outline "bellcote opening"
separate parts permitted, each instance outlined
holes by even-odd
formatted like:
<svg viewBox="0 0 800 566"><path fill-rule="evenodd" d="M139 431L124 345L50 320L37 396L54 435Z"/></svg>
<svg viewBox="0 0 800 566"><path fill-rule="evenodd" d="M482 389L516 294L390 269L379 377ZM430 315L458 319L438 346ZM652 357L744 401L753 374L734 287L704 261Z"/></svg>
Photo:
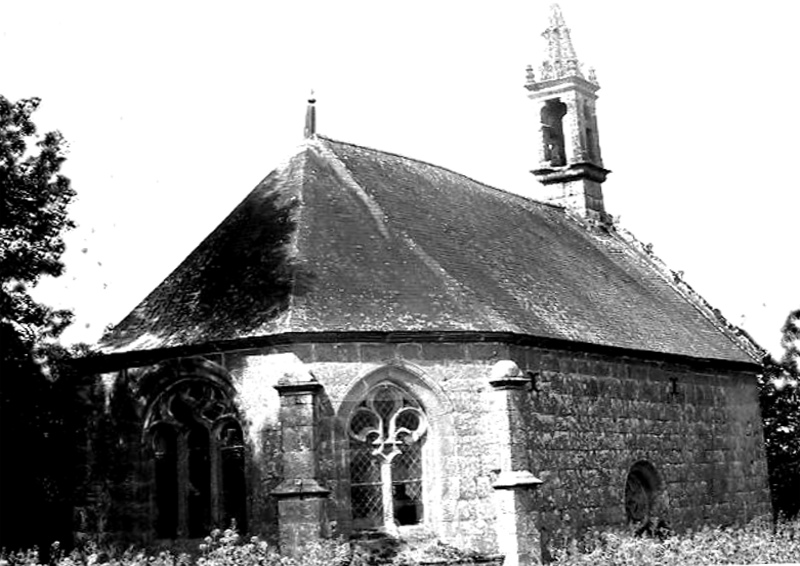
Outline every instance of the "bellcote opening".
<svg viewBox="0 0 800 566"><path fill-rule="evenodd" d="M543 138L542 142L544 146L544 160L554 167L560 167L566 165L566 160L563 125L563 118L567 112L567 106L558 99L552 99L546 101L540 112L541 116L541 129Z"/></svg>

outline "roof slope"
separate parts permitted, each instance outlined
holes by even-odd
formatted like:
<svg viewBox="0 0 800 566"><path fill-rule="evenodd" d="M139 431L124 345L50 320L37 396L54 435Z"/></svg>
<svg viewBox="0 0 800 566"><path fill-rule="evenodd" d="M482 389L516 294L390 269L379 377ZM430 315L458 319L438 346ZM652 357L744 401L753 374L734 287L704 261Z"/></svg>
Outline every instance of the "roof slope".
<svg viewBox="0 0 800 566"><path fill-rule="evenodd" d="M100 343L107 353L183 346L291 332L374 331L497 331L712 359L753 361L637 247L612 231L591 230L561 209L495 189L445 169L416 160L315 136L286 163L267 176L187 259Z"/></svg>

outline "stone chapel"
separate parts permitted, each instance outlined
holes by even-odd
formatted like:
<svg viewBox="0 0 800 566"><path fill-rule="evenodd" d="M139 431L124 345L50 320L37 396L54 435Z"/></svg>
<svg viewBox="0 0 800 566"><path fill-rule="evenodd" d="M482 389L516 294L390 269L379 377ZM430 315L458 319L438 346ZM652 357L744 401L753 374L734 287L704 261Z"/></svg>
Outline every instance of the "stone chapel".
<svg viewBox="0 0 800 566"><path fill-rule="evenodd" d="M329 138L316 132L314 101L309 102L304 143L292 157L269 174L173 272L100 342L101 354L84 362L106 384L105 412L117 414L125 489L112 489L99 471L81 512L82 528L131 533L145 541L203 538L211 528L236 522L240 530L269 537L290 553L310 539L378 531L400 536L424 533L461 548L505 555L509 564L536 562L556 543L589 527L637 525L660 518L677 530L702 523L741 522L768 511L766 469L757 393L758 349L632 236L614 226L605 210L602 187L606 177L597 122L597 81L593 72L584 73L557 5L544 32L549 48L541 67L527 73L527 96L538 111L538 147L531 147L533 174L542 187L524 196L505 192L433 164Z"/></svg>

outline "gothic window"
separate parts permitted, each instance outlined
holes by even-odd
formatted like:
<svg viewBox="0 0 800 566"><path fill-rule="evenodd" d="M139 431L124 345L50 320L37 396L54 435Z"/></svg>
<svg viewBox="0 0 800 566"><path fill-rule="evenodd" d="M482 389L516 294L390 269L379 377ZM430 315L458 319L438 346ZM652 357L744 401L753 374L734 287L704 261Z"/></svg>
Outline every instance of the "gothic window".
<svg viewBox="0 0 800 566"><path fill-rule="evenodd" d="M170 386L159 395L151 406L146 424L146 432L154 456L156 520L155 528L158 538L193 538L206 536L213 526L229 526L234 520L241 529L245 529L244 502L244 439L232 402L219 386L207 380L195 379L184 379Z"/></svg>
<svg viewBox="0 0 800 566"><path fill-rule="evenodd" d="M396 525L411 525L420 523L423 518L422 451L427 429L427 419L419 403L399 387L389 382L383 382L372 389L354 411L349 421L351 494L353 524L355 529L374 528L392 529Z"/></svg>
<svg viewBox="0 0 800 566"><path fill-rule="evenodd" d="M543 139L545 161L549 162L551 166L562 166L566 164L566 158L563 128L563 118L566 114L567 110L567 105L557 99L547 100L541 111L541 127Z"/></svg>

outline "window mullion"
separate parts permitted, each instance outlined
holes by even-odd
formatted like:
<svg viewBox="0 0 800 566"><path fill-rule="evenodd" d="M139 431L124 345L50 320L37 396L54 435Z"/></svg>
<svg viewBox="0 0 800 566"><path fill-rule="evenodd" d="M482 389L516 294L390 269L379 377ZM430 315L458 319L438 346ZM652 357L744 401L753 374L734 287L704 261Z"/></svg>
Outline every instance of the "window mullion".
<svg viewBox="0 0 800 566"><path fill-rule="evenodd" d="M381 486L383 509L383 522L384 528L388 531L394 531L395 527L393 503L392 480L392 472L391 459L382 455L380 456L381 474Z"/></svg>
<svg viewBox="0 0 800 566"><path fill-rule="evenodd" d="M226 528L231 525L220 525L222 519L220 499L222 476L220 468L220 449L218 435L213 431L209 431L210 437L210 492L211 518L213 526L221 526Z"/></svg>
<svg viewBox="0 0 800 566"><path fill-rule="evenodd" d="M184 538L188 537L189 531L188 515L189 499L189 486L190 482L189 473L189 453L188 440L189 430L181 430L178 435L177 442L177 474L178 478L177 487L177 496L178 500L177 515L177 537Z"/></svg>

